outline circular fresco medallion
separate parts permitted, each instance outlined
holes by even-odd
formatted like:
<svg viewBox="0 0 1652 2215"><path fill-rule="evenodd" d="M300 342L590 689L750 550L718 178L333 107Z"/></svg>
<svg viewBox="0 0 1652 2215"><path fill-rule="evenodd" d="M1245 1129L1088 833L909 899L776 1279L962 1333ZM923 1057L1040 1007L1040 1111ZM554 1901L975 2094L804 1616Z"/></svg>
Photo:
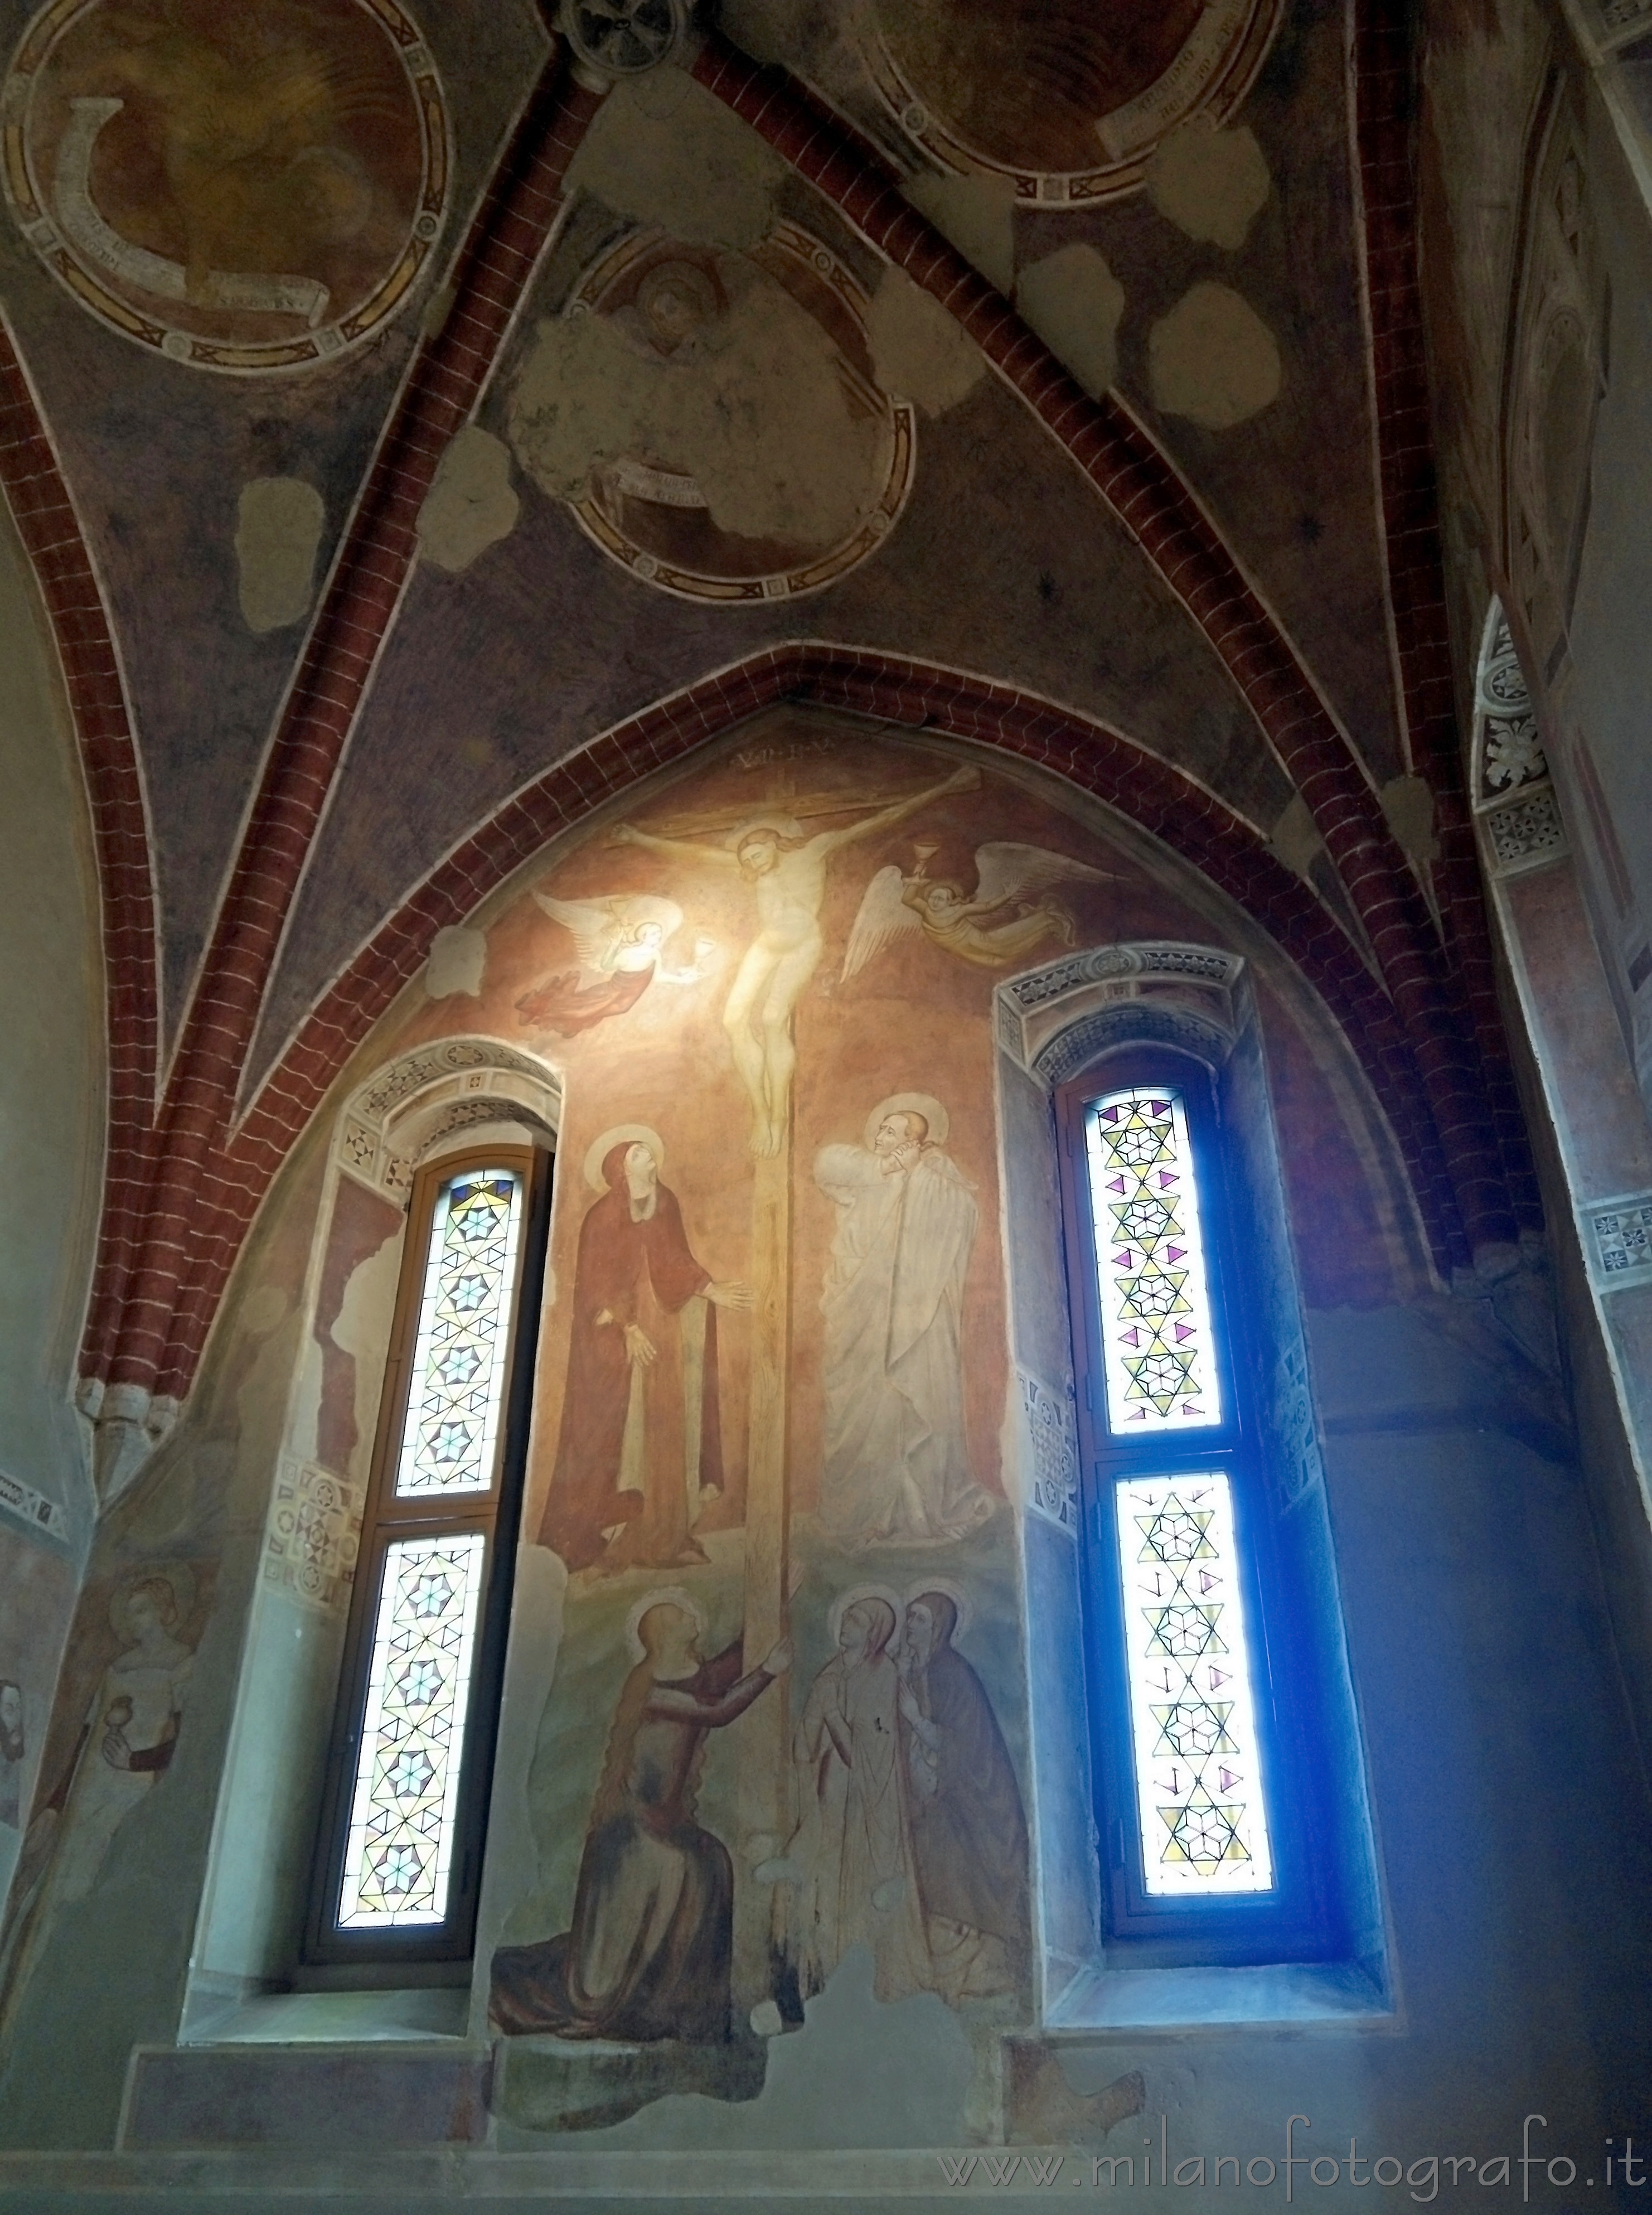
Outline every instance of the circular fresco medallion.
<svg viewBox="0 0 1652 2215"><path fill-rule="evenodd" d="M907 135L954 173L988 170L1013 178L1018 199L1046 204L1086 203L1114 197L1139 185L1147 159L1172 128L1197 113L1221 122L1238 107L1254 80L1282 11L1280 0L873 0L860 17L866 57L880 91Z"/></svg>
<svg viewBox="0 0 1652 2215"><path fill-rule="evenodd" d="M642 581L681 597L737 604L793 598L826 587L875 551L896 525L911 488L915 462L915 416L908 403L890 400L877 384L866 332L867 294L838 257L811 233L784 221L756 246L741 254L680 242L654 229L631 233L587 271L564 310L566 318L602 317L615 364L630 355L639 432L629 450L596 463L572 511L596 544Z"/></svg>
<svg viewBox="0 0 1652 2215"><path fill-rule="evenodd" d="M5 192L26 236L49 269L83 306L129 338L180 362L231 373L291 371L335 357L369 337L407 298L440 230L449 185L448 128L437 75L415 26L393 0L52 0L22 36L0 96Z"/></svg>

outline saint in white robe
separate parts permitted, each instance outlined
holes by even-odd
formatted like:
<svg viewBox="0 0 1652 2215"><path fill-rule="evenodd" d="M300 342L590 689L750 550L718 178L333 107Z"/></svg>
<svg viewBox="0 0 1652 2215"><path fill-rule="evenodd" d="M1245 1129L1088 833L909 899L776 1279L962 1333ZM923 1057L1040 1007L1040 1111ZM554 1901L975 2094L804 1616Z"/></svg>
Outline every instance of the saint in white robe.
<svg viewBox="0 0 1652 2215"><path fill-rule="evenodd" d="M964 1281L979 1218L971 1188L946 1154L925 1145L907 1169L858 1145L823 1148L814 1165L817 1182L838 1209L838 1223L823 1293L825 1430L820 1512L823 1523L847 1546L935 1543L959 1537L990 1515L994 1502L970 1476L963 1414L961 1316Z"/></svg>

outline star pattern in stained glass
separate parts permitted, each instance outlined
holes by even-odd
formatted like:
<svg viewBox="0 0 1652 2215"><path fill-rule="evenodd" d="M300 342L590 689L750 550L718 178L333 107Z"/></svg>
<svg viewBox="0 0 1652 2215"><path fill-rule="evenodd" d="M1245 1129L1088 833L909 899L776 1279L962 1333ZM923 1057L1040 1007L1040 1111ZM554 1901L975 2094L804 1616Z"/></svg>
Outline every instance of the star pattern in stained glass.
<svg viewBox="0 0 1652 2215"><path fill-rule="evenodd" d="M445 1918L465 1719L486 1545L482 1534L474 1532L395 1540L385 1550L338 1919L347 1929L438 1924Z"/></svg>
<svg viewBox="0 0 1652 2215"><path fill-rule="evenodd" d="M1117 1436L1210 1426L1222 1419L1195 1166L1182 1095L1173 1089L1136 1088L1105 1095L1092 1104L1086 1124L1086 1165L1096 1247L1109 1428Z"/></svg>
<svg viewBox="0 0 1652 2215"><path fill-rule="evenodd" d="M1115 1484L1116 1524L1127 1607L1130 1709L1146 1890L1150 1893L1187 1896L1267 1891L1274 1883L1267 1817L1261 1784L1255 1710L1228 1478L1218 1470L1159 1479L1123 1479Z"/></svg>
<svg viewBox="0 0 1652 2215"><path fill-rule="evenodd" d="M433 1218L413 1370L413 1384L395 1488L399 1496L488 1491L493 1483L505 1384L510 1298L521 1218L522 1180L515 1170L487 1169L461 1174L440 1194Z"/></svg>
<svg viewBox="0 0 1652 2215"><path fill-rule="evenodd" d="M1201 1789L1181 1807L1159 1807L1159 1817L1168 1825L1169 1837L1164 1850L1167 1860L1185 1862L1202 1874L1209 1874L1223 1865L1247 1862L1250 1856L1239 1833L1237 1819L1245 1812L1240 1807L1216 1806Z"/></svg>
<svg viewBox="0 0 1652 2215"><path fill-rule="evenodd" d="M403 1747L387 1770L387 1779L390 1789L398 1799L419 1798L427 1790L435 1773L434 1765L429 1755L423 1751Z"/></svg>

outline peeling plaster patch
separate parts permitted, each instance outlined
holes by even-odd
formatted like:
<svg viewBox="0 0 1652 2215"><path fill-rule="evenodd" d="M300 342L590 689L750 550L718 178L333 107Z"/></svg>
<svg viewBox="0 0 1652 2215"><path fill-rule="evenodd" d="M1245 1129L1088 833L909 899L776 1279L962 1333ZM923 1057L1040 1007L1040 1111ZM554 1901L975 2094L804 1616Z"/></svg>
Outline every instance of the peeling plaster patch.
<svg viewBox="0 0 1652 2215"><path fill-rule="evenodd" d="M584 187L619 214L661 226L682 241L744 249L758 243L774 226L775 189L789 173L786 163L719 100L681 71L668 70L616 83L594 119L568 171L569 184Z"/></svg>
<svg viewBox="0 0 1652 2215"><path fill-rule="evenodd" d="M456 994L480 995L486 954L486 933L458 925L438 930L432 940L425 976L425 991L433 1001Z"/></svg>
<svg viewBox="0 0 1652 2215"><path fill-rule="evenodd" d="M1145 175L1147 194L1157 210L1190 237L1235 251L1244 243L1251 224L1270 196L1270 177L1265 157L1251 128L1219 129L1207 114L1190 119L1166 138L1148 163Z"/></svg>
<svg viewBox="0 0 1652 2215"><path fill-rule="evenodd" d="M1294 795L1275 826L1270 843L1271 850L1284 866L1306 879L1323 844L1309 806L1300 793Z"/></svg>
<svg viewBox="0 0 1652 2215"><path fill-rule="evenodd" d="M955 248L1006 297L1014 283L1013 231L1014 185L1010 177L984 175L943 177L925 173L904 180L902 188L908 199L933 222Z"/></svg>
<svg viewBox="0 0 1652 2215"><path fill-rule="evenodd" d="M868 311L867 328L878 381L886 393L911 402L929 416L939 416L968 396L985 372L985 363L978 347L944 306L893 264L885 269Z"/></svg>
<svg viewBox="0 0 1652 2215"><path fill-rule="evenodd" d="M311 603L315 556L326 518L321 494L309 483L289 476L250 479L242 488L239 499L235 545L239 571L239 602L242 616L251 631L260 634L296 623L306 615Z"/></svg>
<svg viewBox="0 0 1652 2215"><path fill-rule="evenodd" d="M1117 369L1117 334L1125 303L1125 293L1101 255L1090 244L1072 243L1023 269L1016 280L1015 304L1025 321L1091 396L1099 398L1112 383Z"/></svg>
<svg viewBox="0 0 1652 2215"><path fill-rule="evenodd" d="M1434 795L1426 779L1415 774L1392 779L1381 788L1379 798L1389 826L1402 849L1413 862L1424 864L1438 857L1439 845L1435 833Z"/></svg>
<svg viewBox="0 0 1652 2215"><path fill-rule="evenodd" d="M502 440L472 425L459 431L447 447L419 513L417 528L421 554L450 573L458 573L514 528L519 512L519 500L511 483L511 454Z"/></svg>
<svg viewBox="0 0 1652 2215"><path fill-rule="evenodd" d="M374 1254L356 1266L348 1280L330 1334L334 1345L353 1359L352 1408L355 1439L347 1474L357 1482L364 1484L369 1472L369 1458L376 1428L384 1368L384 1349L389 1340L401 1264L403 1232L398 1228Z"/></svg>
<svg viewBox="0 0 1652 2215"><path fill-rule="evenodd" d="M1148 347L1149 382L1154 403L1163 413L1184 416L1210 430L1232 427L1259 412L1278 397L1282 371L1277 345L1267 326L1245 301L1228 286L1208 280L1194 285L1172 310L1152 328Z"/></svg>
<svg viewBox="0 0 1652 2215"><path fill-rule="evenodd" d="M589 316L542 323L510 403L510 436L518 459L546 492L564 499L582 495L592 465L630 454L668 457L672 469L693 476L718 526L739 536L818 546L839 543L858 525L884 479L885 426L850 412L835 348L826 332L784 289L746 265L730 264L725 273L731 296L729 313L700 340L686 343L669 359L646 353L609 317Z"/></svg>

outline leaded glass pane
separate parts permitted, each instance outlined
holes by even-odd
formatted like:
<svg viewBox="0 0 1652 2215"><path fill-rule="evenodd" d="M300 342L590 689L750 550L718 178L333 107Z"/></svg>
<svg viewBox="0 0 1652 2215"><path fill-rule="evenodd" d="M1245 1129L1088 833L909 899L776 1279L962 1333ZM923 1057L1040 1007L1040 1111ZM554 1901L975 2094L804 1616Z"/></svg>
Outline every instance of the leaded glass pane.
<svg viewBox="0 0 1652 2215"><path fill-rule="evenodd" d="M493 1483L504 1389L510 1306L522 1204L522 1179L514 1170L490 1169L462 1174L443 1188L436 1203L413 1370L409 1411L395 1488L398 1496L486 1493Z"/></svg>
<svg viewBox="0 0 1652 2215"><path fill-rule="evenodd" d="M1250 1662L1228 1479L1218 1471L1118 1482L1114 1491L1124 1599L1131 1715L1146 1890L1151 1894L1185 1897L1252 1893L1273 1888L1271 1850L1261 1781Z"/></svg>
<svg viewBox="0 0 1652 2215"><path fill-rule="evenodd" d="M1139 1087L1111 1094L1093 1102L1086 1120L1086 1163L1096 1247L1108 1427L1117 1436L1150 1434L1217 1425L1222 1412L1195 1170L1184 1100L1171 1088Z"/></svg>
<svg viewBox="0 0 1652 2215"><path fill-rule="evenodd" d="M387 1928L437 1924L445 1919L465 1722L486 1540L476 1533L396 1541L387 1548L376 1616L365 1710L345 1857L339 1920L341 1929Z"/></svg>

